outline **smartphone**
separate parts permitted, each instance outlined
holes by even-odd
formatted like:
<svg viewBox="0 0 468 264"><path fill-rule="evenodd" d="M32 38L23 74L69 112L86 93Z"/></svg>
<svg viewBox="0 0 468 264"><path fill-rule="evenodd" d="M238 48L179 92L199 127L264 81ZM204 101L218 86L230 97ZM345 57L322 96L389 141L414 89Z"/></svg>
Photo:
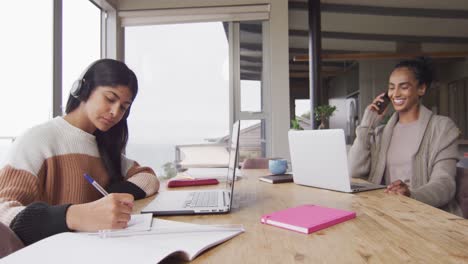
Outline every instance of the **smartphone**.
<svg viewBox="0 0 468 264"><path fill-rule="evenodd" d="M390 99L387 92L385 92L385 93L382 97L382 99L385 101L383 102L378 101L376 104L379 109L378 112L379 115L381 115L386 108L390 102Z"/></svg>

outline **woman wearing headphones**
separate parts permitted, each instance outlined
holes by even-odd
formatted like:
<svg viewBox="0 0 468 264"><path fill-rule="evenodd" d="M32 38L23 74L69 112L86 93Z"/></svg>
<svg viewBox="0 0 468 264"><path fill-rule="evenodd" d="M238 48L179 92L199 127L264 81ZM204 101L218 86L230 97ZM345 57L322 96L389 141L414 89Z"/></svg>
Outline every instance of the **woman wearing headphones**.
<svg viewBox="0 0 468 264"><path fill-rule="evenodd" d="M364 178L373 183L387 185L386 193L405 195L425 203L459 215L461 212L454 198L456 187L455 183L456 165L458 158L457 139L460 131L450 118L434 114L421 104L421 99L431 84L433 77L431 66L425 58L403 61L397 64L389 77L388 98L395 111L386 125L378 126L388 109L385 102L384 94L379 95L366 109L360 125L356 130L357 137L349 153L351 176Z"/></svg>
<svg viewBox="0 0 468 264"><path fill-rule="evenodd" d="M128 137L127 118L138 90L137 76L124 63L109 59L101 59L92 64L74 84L66 106L66 115L54 119L30 129L15 140L0 172L0 222L9 226L26 245L51 235L66 231L96 231L104 229L117 229L126 227L130 217L134 199L140 199L158 192L159 182L153 171L147 167L140 167L136 162L124 157ZM87 173L111 194L104 197L82 176Z"/></svg>

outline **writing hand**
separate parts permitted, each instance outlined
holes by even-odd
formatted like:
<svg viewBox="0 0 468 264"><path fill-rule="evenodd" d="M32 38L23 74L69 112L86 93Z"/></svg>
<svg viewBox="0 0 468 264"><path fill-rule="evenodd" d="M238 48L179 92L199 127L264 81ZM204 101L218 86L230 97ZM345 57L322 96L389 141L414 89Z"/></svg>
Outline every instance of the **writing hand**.
<svg viewBox="0 0 468 264"><path fill-rule="evenodd" d="M121 229L127 227L133 207L134 196L130 194L120 193L113 193L93 202L82 204L73 205L69 207L66 216L66 222L68 227L73 230L88 232L95 232L99 230L110 229Z"/></svg>

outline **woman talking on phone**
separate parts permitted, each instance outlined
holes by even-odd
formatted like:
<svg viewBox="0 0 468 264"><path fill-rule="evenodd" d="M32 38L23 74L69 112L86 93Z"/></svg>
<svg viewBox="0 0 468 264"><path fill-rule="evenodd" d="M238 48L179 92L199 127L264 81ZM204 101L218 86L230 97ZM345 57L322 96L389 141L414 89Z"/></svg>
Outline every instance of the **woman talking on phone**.
<svg viewBox="0 0 468 264"><path fill-rule="evenodd" d="M455 176L458 157L457 140L460 131L450 118L433 114L430 110L421 104L421 99L429 88L433 79L432 67L427 59L421 58L415 60L405 60L397 64L389 77L388 94L382 93L367 107L361 122L356 131L357 136L349 153L349 164L352 176L362 178L374 183L387 185L386 193L405 195L425 203L461 216L461 212L454 198L456 189ZM391 104L395 111L386 125L379 125Z"/></svg>
<svg viewBox="0 0 468 264"><path fill-rule="evenodd" d="M153 194L159 189L159 182L153 171L147 167L142 167L124 155L128 137L127 118L138 91L137 77L124 63L109 59L102 59L91 64L73 85L66 107L66 115L58 117L30 129L15 140L0 171L0 222L10 227L22 241L26 245L57 233L68 231L93 231L125 228L130 218L134 199L140 199ZM83 177L85 173L89 175L111 194L104 197Z"/></svg>

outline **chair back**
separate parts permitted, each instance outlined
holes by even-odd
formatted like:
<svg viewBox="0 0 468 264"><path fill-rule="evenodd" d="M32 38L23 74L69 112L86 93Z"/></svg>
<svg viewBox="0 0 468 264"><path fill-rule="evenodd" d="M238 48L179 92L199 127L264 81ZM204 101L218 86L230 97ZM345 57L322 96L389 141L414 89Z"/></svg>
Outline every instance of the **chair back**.
<svg viewBox="0 0 468 264"><path fill-rule="evenodd" d="M227 168L229 161L229 146L226 144L192 144L190 145L176 145L175 150L176 155L175 160L175 166L178 171L184 171L190 168Z"/></svg>
<svg viewBox="0 0 468 264"><path fill-rule="evenodd" d="M269 160L272 158L247 158L249 159L245 159L242 165L242 169L268 169L269 167Z"/></svg>
<svg viewBox="0 0 468 264"><path fill-rule="evenodd" d="M463 166L462 167L463 163L459 162L457 166L456 185L456 199L461 209L464 218L468 219L468 167Z"/></svg>
<svg viewBox="0 0 468 264"><path fill-rule="evenodd" d="M0 258L2 258L24 247L23 243L16 235L11 229L2 223L0 223Z"/></svg>

